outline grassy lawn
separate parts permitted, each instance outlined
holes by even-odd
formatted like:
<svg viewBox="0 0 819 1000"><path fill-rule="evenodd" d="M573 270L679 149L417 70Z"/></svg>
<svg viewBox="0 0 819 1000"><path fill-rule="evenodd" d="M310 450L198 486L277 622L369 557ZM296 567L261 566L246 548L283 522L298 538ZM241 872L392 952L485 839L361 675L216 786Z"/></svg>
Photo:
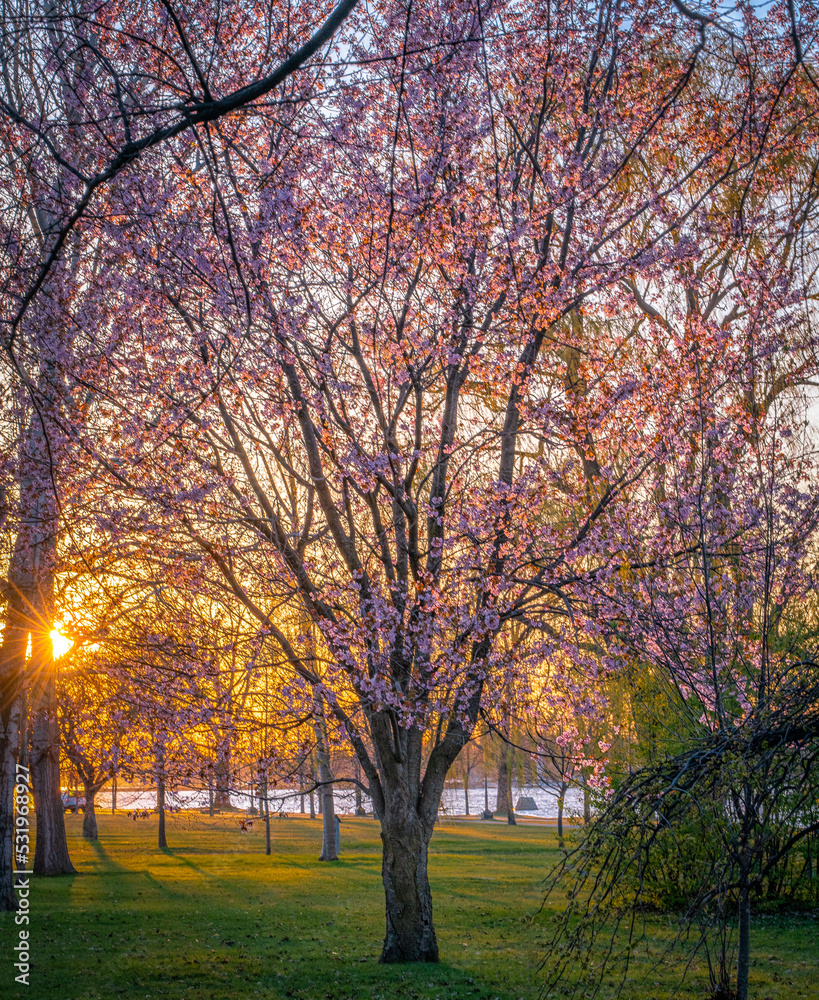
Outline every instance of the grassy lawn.
<svg viewBox="0 0 819 1000"><path fill-rule="evenodd" d="M234 817L178 814L168 820L169 852L156 850L156 817L138 821L102 814L98 844L81 838L81 817L67 816L70 850L80 875L35 881L31 896L32 971L29 988L15 984L11 949L18 937L10 915L0 914L0 996L5 1000L158 1000L232 1000L236 998L365 1000L536 1000L543 987L537 971L548 912L540 913L540 880L556 853L556 837L548 826L456 821L441 823L432 842L430 869L442 962L437 966L384 967L377 964L384 924L378 826L372 819L342 819L342 862L319 863L320 822L297 818L273 821L274 854L264 857L262 831L241 835ZM758 1000L817 997L817 922L806 917L758 920L753 939L752 997ZM674 979L664 979L638 960L637 978L626 985L625 1000L669 997ZM701 980L682 996L705 997ZM656 935L667 933L667 922L657 919Z"/></svg>

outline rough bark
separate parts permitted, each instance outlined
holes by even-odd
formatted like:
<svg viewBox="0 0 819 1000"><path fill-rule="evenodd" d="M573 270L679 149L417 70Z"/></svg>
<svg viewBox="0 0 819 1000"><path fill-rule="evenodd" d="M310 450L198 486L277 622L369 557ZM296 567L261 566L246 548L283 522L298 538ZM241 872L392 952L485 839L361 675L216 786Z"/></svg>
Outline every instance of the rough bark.
<svg viewBox="0 0 819 1000"><path fill-rule="evenodd" d="M438 948L433 922L431 893L427 874L428 846L432 830L411 807L404 810L394 810L390 816L382 819L382 841L383 845L382 876L386 899L386 931L380 963L421 962L438 962Z"/></svg>
<svg viewBox="0 0 819 1000"><path fill-rule="evenodd" d="M18 604L11 598L7 607L6 620L0 654L0 912L17 910L17 901L13 886L14 787L22 706L22 685L28 630Z"/></svg>
<svg viewBox="0 0 819 1000"><path fill-rule="evenodd" d="M61 795L59 761L59 734L57 721L55 676L52 667L42 686L37 702L32 728L32 750L31 759L32 781L36 814L36 840L33 869L35 875L49 876L77 873L69 856L65 827L64 809Z"/></svg>
<svg viewBox="0 0 819 1000"><path fill-rule="evenodd" d="M20 448L20 520L8 571L6 618L0 655L0 845L0 909L17 909L17 902L12 886L12 832L14 820L13 795L27 682L29 676L41 677L53 695L53 659L50 636L52 616L57 519L53 495L43 484L53 470L49 450L45 445L40 415L33 415L28 424ZM36 840L34 871L43 875L73 872L65 840L63 807L60 795L56 724L56 706L52 706L54 732L41 717L39 733L36 729L39 703L43 695L43 687L32 708L35 714L34 738L35 752L29 763L36 806ZM26 653L29 637L32 644L32 662L26 665ZM44 760L35 759L44 748L49 750ZM50 373L46 362L43 375Z"/></svg>

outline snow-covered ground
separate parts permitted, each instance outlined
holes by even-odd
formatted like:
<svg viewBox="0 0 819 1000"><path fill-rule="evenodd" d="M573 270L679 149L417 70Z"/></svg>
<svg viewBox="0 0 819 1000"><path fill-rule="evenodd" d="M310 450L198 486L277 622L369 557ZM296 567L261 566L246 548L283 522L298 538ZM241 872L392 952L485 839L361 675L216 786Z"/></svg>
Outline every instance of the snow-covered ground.
<svg viewBox="0 0 819 1000"><path fill-rule="evenodd" d="M513 789L513 801L516 805L520 797L531 797L537 806L537 811L522 812L521 816L552 818L557 817L557 790L527 787ZM117 797L117 810L151 810L156 804L155 792L143 790L133 791L119 789ZM207 790L180 790L166 793L166 802L168 806L186 809L205 808L208 804ZM271 811L297 813L301 811L301 802L298 790L278 789L270 792ZM465 811L465 798L463 787L448 787L443 792L440 815L463 815ZM353 813L355 806L355 793L349 790L337 790L334 794L336 810L340 815ZM567 818L582 814L582 791L572 788L566 793L565 814ZM469 810L471 815L479 815L484 809L485 789L481 786L469 789ZM251 806L250 793L230 793L231 804L242 810ZM96 804L98 810L103 811L111 807L111 789L104 789L97 795ZM497 795L496 786L490 785L488 791L490 809L494 811ZM368 798L363 796L363 808L371 813L372 807ZM309 800L305 795L305 809L309 809Z"/></svg>

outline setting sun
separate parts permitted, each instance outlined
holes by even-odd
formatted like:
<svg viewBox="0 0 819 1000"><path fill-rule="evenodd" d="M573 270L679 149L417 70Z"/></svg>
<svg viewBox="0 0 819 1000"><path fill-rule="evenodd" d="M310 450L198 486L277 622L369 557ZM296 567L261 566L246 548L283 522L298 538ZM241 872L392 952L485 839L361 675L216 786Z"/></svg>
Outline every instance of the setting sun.
<svg viewBox="0 0 819 1000"><path fill-rule="evenodd" d="M51 631L50 636L52 643L53 655L56 660L69 652L73 645L73 641L64 636L57 629Z"/></svg>

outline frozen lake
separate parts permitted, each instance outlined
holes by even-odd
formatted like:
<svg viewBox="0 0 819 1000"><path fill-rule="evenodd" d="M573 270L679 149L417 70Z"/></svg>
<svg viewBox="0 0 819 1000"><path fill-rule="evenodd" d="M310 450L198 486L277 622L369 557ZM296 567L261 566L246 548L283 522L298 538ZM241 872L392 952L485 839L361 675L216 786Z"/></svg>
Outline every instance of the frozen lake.
<svg viewBox="0 0 819 1000"><path fill-rule="evenodd" d="M515 805L520 797L528 796L534 800L538 810L521 812L522 817L556 818L557 814L557 789L525 787L513 789L513 801ZM152 810L156 803L156 791L149 789L132 790L119 789L117 795L117 810ZM185 809L205 808L209 805L207 790L191 789L166 792L166 806ZM301 813L299 790L275 789L269 795L271 812ZM449 787L444 789L440 810L441 815L457 816L465 814L465 795L462 787ZM336 812L341 815L354 813L356 795L350 790L336 790L334 794ZM565 817L582 815L583 804L582 791L571 787L566 794ZM484 809L485 796L484 787L469 788L469 810L471 815L479 815ZM231 792L230 803L241 810L251 808L251 798L249 792ZM97 809L103 811L112 807L110 787L99 791L96 800ZM496 786L489 785L489 808L494 811L497 795ZM368 796L362 796L362 806L368 813L373 811ZM309 812L309 797L304 795L305 810ZM254 796L253 805L258 804Z"/></svg>

